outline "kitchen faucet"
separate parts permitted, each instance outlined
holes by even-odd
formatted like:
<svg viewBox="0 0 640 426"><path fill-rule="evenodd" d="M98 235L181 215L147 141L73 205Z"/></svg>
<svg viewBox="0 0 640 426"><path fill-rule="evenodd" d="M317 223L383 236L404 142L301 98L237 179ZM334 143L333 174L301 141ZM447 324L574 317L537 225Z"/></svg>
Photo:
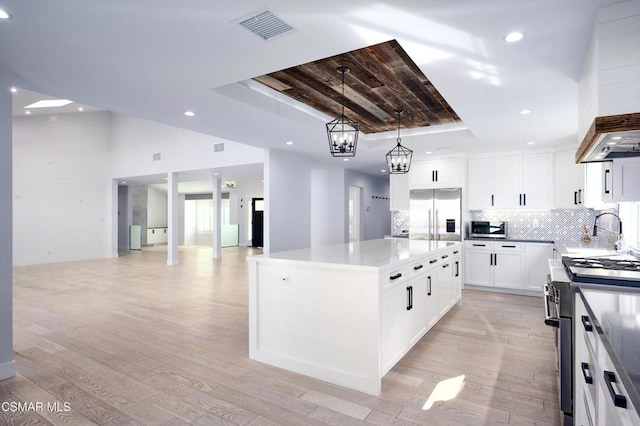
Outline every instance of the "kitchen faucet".
<svg viewBox="0 0 640 426"><path fill-rule="evenodd" d="M619 236L622 235L622 222L619 216L613 213L607 212L596 215L594 222L593 229L593 236L597 236L597 222L600 217L606 215L612 215L616 217L618 219L619 223L619 233L618 231Z"/></svg>

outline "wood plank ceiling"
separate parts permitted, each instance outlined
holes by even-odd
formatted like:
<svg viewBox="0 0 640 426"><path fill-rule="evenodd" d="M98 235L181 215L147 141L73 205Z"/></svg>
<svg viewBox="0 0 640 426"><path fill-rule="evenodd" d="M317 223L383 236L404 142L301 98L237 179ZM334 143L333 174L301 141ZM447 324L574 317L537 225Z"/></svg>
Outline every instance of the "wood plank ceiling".
<svg viewBox="0 0 640 426"><path fill-rule="evenodd" d="M368 134L388 131L397 129L397 119L394 110L399 107L404 110L401 119L401 128L416 128L437 125L456 123L461 121L456 113L408 55L396 40L386 42L253 78L263 84L334 118L341 115L342 77L337 68L343 66L349 67L350 72L345 75L344 99L345 115L359 123L361 131Z"/></svg>

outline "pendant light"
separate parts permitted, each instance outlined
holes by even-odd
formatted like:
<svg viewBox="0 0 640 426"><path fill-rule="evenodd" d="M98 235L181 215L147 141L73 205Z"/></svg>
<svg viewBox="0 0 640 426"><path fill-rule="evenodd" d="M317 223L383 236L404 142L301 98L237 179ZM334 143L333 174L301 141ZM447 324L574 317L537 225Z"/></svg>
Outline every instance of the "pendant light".
<svg viewBox="0 0 640 426"><path fill-rule="evenodd" d="M386 154L387 167L389 174L401 174L408 173L410 168L413 151L401 145L400 130L400 114L404 111L401 109L394 110L397 116L397 125L398 131L397 142L397 146Z"/></svg>
<svg viewBox="0 0 640 426"><path fill-rule="evenodd" d="M355 156L359 129L358 123L346 117L344 113L344 88L345 74L351 71L346 67L340 67L336 70L342 74L342 95L341 99L342 113L340 116L326 124L330 153L335 157L351 157Z"/></svg>

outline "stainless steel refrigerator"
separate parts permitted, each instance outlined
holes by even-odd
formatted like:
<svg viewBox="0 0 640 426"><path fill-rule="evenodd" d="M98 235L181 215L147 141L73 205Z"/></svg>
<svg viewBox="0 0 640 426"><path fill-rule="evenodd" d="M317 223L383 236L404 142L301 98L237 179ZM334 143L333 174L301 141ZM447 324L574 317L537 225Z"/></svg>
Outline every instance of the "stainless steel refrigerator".
<svg viewBox="0 0 640 426"><path fill-rule="evenodd" d="M409 239L452 241L461 241L461 188L446 188L440 189L410 190L409 233Z"/></svg>

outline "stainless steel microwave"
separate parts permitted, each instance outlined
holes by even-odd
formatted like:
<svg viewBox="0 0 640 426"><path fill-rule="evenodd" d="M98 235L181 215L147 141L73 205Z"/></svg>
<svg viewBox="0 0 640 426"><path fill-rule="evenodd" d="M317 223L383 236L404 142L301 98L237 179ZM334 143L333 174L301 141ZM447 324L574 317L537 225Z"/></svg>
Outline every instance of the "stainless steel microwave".
<svg viewBox="0 0 640 426"><path fill-rule="evenodd" d="M507 234L507 223L504 221L471 221L470 233L470 237L475 238L493 238L502 239L506 238Z"/></svg>

